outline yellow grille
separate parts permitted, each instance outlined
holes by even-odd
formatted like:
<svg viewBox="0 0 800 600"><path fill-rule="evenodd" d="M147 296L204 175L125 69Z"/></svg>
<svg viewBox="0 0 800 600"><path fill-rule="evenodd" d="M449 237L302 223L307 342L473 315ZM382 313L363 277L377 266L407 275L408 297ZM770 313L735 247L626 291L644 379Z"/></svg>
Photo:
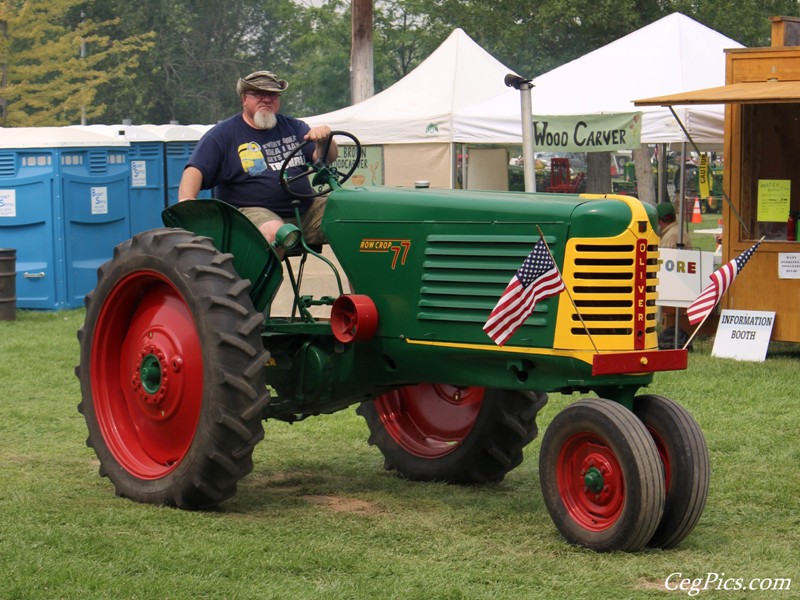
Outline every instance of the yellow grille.
<svg viewBox="0 0 800 600"><path fill-rule="evenodd" d="M582 350L613 350L617 351L651 349L657 347L656 318L658 239L648 223L644 231L640 233L630 229L617 238L584 238L572 239L567 243L562 274L570 296L564 295L560 298L554 348Z"/></svg>

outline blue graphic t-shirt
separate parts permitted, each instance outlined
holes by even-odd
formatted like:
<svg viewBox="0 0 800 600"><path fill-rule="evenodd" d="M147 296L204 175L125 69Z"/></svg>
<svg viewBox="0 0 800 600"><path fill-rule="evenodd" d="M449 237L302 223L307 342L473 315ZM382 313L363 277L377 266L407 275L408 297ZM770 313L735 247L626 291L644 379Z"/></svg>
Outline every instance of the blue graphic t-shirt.
<svg viewBox="0 0 800 600"><path fill-rule="evenodd" d="M278 113L276 126L270 130L262 130L249 127L242 115L238 114L219 123L205 134L198 143L186 165L196 167L203 175L202 189L216 188L214 196L237 207L262 206L284 217L294 216L294 209L290 203L293 198L284 191L279 182L279 174L281 166L287 157L303 142L303 138L310 129L305 122ZM310 161L314 150L314 144L310 144L294 160L294 167L299 167ZM309 194L312 187L303 179L292 183L292 189ZM302 199L300 205L301 212L305 212L312 200ZM300 172L295 168L286 170L289 177Z"/></svg>

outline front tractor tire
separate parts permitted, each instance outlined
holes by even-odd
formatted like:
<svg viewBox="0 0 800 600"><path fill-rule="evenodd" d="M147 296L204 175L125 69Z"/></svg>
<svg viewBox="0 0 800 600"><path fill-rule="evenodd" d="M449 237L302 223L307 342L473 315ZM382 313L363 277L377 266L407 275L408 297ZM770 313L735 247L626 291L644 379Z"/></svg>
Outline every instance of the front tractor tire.
<svg viewBox="0 0 800 600"><path fill-rule="evenodd" d="M710 484L710 465L708 449L700 427L687 410L669 398L657 395L643 395L635 397L633 408L635 414L643 423L653 438L664 468L666 499L664 514L658 527L648 544L653 547L672 548L684 540L694 528L704 511Z"/></svg>
<svg viewBox="0 0 800 600"><path fill-rule="evenodd" d="M544 502L556 527L568 542L598 551L635 551L644 548L652 538L661 520L665 503L665 486L662 464L651 434L633 412L609 399L590 398L577 401L560 412L549 425L542 440L539 468Z"/></svg>
<svg viewBox="0 0 800 600"><path fill-rule="evenodd" d="M158 229L145 232L115 247L113 258L98 269L98 285L86 298L86 321L79 331L80 361L77 371L83 397L78 410L84 415L89 433L86 444L95 450L100 463L100 475L111 479L117 494L140 502L195 509L212 508L235 493L238 481L252 470L252 451L263 435L262 415L268 399L264 378L264 364L268 356L260 338L263 316L255 311L247 293L250 284L234 271L232 255L219 253L210 240L180 229Z"/></svg>
<svg viewBox="0 0 800 600"><path fill-rule="evenodd" d="M369 443L378 447L384 457L384 467L388 470L395 470L404 478L419 481L439 481L458 484L482 484L499 482L523 461L523 448L537 436L536 415L548 400L546 394L425 383L401 388L380 396L373 401L360 404L357 412L366 419L370 432Z"/></svg>

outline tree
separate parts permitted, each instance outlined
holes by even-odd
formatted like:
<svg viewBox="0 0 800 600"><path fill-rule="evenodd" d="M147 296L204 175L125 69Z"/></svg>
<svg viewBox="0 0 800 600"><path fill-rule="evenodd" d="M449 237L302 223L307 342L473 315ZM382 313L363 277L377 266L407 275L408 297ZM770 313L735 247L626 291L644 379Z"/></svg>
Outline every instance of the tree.
<svg viewBox="0 0 800 600"><path fill-rule="evenodd" d="M353 102L356 103L372 96L374 92L373 43L373 0L351 0L351 57L350 61L351 69L351 91Z"/></svg>
<svg viewBox="0 0 800 600"><path fill-rule="evenodd" d="M69 125L81 122L82 116L90 118L102 115L106 108L104 104L95 102L98 87L118 79L134 77L140 54L153 45L148 34L132 36L121 39L112 36L118 21L113 19L98 22L83 17L81 10L85 0L27 0L17 3L6 1L0 4L1 17L7 24L7 37L4 41L2 62L6 65L6 85L0 92L7 105L3 126Z"/></svg>
<svg viewBox="0 0 800 600"><path fill-rule="evenodd" d="M667 14L676 11L681 12L710 27L748 47L766 47L771 45L771 27L769 18L775 16L797 15L800 8L797 0L730 0L726 2L718 2L714 0L663 0Z"/></svg>

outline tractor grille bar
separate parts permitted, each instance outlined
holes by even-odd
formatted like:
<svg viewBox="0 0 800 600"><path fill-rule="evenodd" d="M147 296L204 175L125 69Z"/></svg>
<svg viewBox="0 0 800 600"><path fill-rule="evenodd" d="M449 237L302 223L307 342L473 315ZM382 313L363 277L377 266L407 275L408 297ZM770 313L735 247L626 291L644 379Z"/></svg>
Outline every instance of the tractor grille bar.
<svg viewBox="0 0 800 600"><path fill-rule="evenodd" d="M418 319L424 320L448 321L483 324L510 280L532 248L538 238L529 236L476 236L432 235L427 240L420 293ZM528 320L527 325L545 325L545 319L535 315L548 310L537 307L537 312Z"/></svg>
<svg viewBox="0 0 800 600"><path fill-rule="evenodd" d="M596 343L600 342L604 347L619 347L620 337L632 340L631 349L645 349L646 335L655 333L656 321L656 296L658 247L644 239L640 239L630 244L616 244L610 245L577 243L565 262L563 274L574 303L562 303L561 308L568 323L568 333L562 330L567 338L587 338L589 333ZM561 339L562 343L570 341Z"/></svg>
<svg viewBox="0 0 800 600"><path fill-rule="evenodd" d="M518 335L518 339L543 339L534 331L554 328L557 348L593 349L592 341L600 350L636 350L652 346L655 340L656 323L657 245L643 238L620 244L617 237L612 244L603 244L600 239L591 243L568 243L561 273L569 291L558 296L558 317L553 311L556 298L539 302ZM537 240L534 236L471 236L435 235L428 238L420 290L417 316L419 320L456 323L483 324L510 280ZM553 253L559 255L559 241L548 237L547 241Z"/></svg>

